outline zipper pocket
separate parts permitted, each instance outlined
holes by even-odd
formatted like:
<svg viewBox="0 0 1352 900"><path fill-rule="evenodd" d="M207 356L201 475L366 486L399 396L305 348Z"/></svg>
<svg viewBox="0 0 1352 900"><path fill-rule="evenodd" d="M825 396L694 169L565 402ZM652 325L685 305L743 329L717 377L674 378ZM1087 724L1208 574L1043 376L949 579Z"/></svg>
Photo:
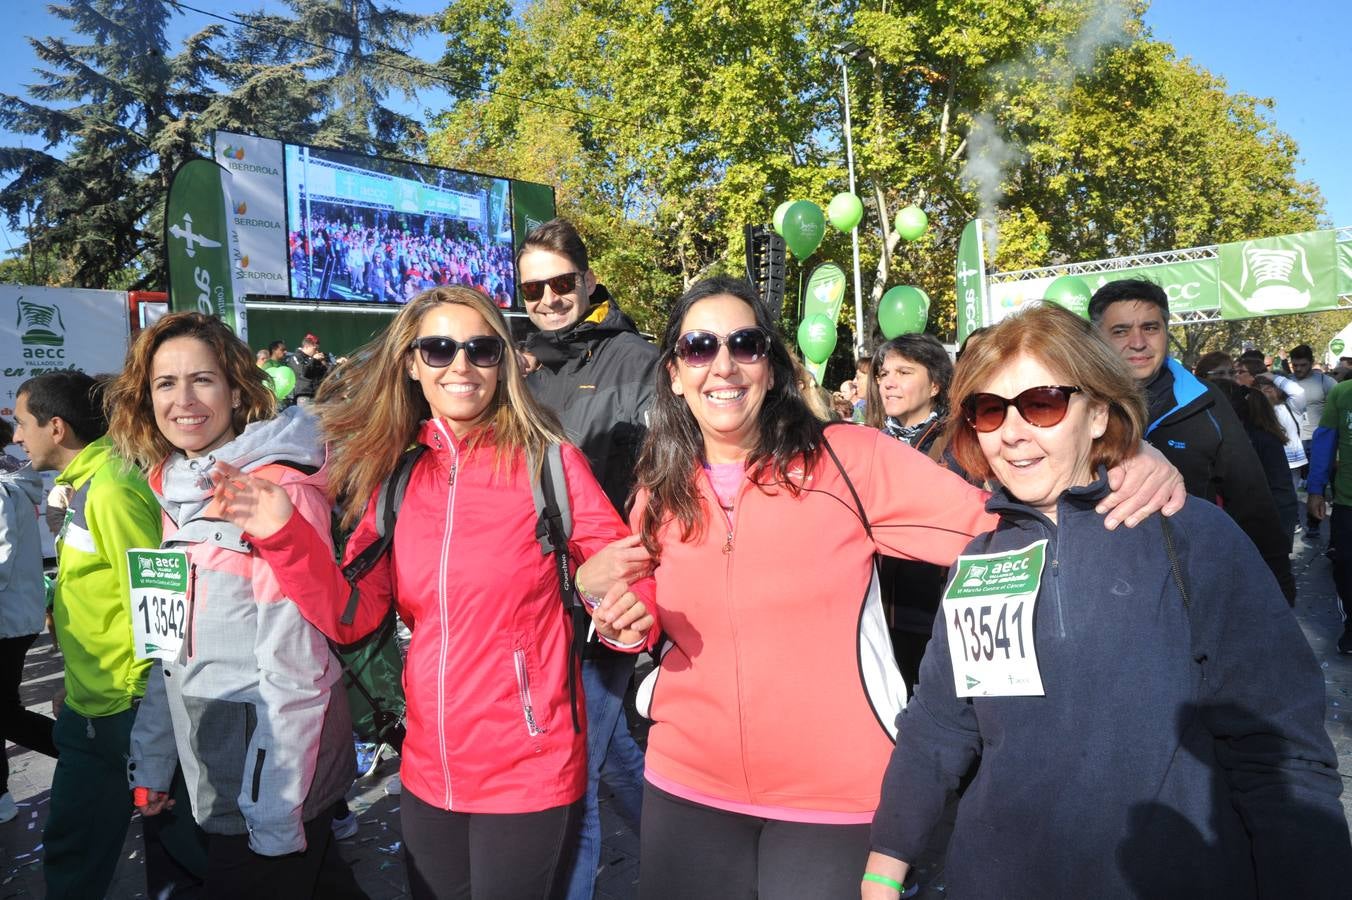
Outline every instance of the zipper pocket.
<svg viewBox="0 0 1352 900"><path fill-rule="evenodd" d="M262 772L265 759L265 749L261 747L257 750L255 768L253 772L251 788L251 797L253 802L257 803L259 799Z"/></svg>
<svg viewBox="0 0 1352 900"><path fill-rule="evenodd" d="M188 619L185 640L185 659L191 659L193 655L193 639L197 599L195 587L196 575L196 564L192 563L190 567L190 571L188 595Z"/></svg>
<svg viewBox="0 0 1352 900"><path fill-rule="evenodd" d="M530 685L524 649L515 649L514 654L514 659L519 698L523 711L528 732L531 737L538 736L546 731L538 724L535 715L530 690Z"/></svg>

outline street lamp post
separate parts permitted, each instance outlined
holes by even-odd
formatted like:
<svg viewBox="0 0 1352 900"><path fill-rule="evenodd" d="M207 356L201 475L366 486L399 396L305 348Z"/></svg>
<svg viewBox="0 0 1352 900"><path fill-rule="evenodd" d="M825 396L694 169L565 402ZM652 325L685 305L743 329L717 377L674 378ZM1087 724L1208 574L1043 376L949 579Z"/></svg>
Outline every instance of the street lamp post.
<svg viewBox="0 0 1352 900"><path fill-rule="evenodd" d="M845 42L835 47L842 76L844 93L844 128L847 156L847 164L850 194L857 196L852 144L849 84L846 57L854 58L863 52L863 48L853 42ZM853 278L855 321L855 358L862 356L865 348L864 318L860 285L861 279L858 228L857 224L851 232L853 264Z"/></svg>

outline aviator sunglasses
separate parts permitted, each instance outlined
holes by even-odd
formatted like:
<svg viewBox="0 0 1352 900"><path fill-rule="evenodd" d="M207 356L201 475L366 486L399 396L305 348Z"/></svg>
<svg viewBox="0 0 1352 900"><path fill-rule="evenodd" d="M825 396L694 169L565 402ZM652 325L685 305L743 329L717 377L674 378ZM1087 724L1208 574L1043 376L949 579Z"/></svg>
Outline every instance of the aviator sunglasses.
<svg viewBox="0 0 1352 900"><path fill-rule="evenodd" d="M770 337L761 327L751 326L733 331L725 338L709 331L693 330L685 333L675 343L674 354L690 367L707 367L717 356L720 346L726 345L732 360L740 365L754 364L769 354Z"/></svg>
<svg viewBox="0 0 1352 900"><path fill-rule="evenodd" d="M543 296L546 284L555 295L562 295L574 291L577 286L577 278L582 273L568 272L545 279L529 281L523 281L520 285L521 293L525 300L532 302L539 301Z"/></svg>
<svg viewBox="0 0 1352 900"><path fill-rule="evenodd" d="M1081 388L1070 386L1040 386L1026 389L1012 399L991 393L977 393L969 396L961 403L964 417L978 433L990 433L1001 427L1005 420L1009 406L1014 406L1024 420L1035 427L1046 428L1057 425L1065 418L1072 394L1080 392Z"/></svg>
<svg viewBox="0 0 1352 900"><path fill-rule="evenodd" d="M414 339L409 348L419 350L424 364L433 368L443 368L451 365L460 349L463 348L470 364L480 368L496 366L500 361L504 350L504 341L498 336L477 336L464 341L459 341L443 336L428 336Z"/></svg>

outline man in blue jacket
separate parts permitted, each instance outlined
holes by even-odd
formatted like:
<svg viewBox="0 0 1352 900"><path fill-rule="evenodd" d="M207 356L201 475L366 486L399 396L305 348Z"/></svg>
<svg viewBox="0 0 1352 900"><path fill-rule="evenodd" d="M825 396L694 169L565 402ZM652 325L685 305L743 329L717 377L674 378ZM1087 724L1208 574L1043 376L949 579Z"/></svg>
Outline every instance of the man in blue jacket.
<svg viewBox="0 0 1352 900"><path fill-rule="evenodd" d="M1322 520L1328 514L1324 493L1333 472L1335 458L1343 461L1332 478L1334 490L1330 531L1330 538L1333 578L1344 623L1343 631L1337 642L1338 653L1352 654L1352 619L1348 618L1349 604L1352 599L1352 461L1352 395L1352 380L1337 385L1326 395L1324 408L1311 442L1308 482L1307 513L1312 520Z"/></svg>
<svg viewBox="0 0 1352 900"><path fill-rule="evenodd" d="M1145 439L1162 452L1184 477L1187 493L1221 505L1250 538L1273 573L1289 603L1294 604L1295 584L1289 561L1290 535L1284 535L1262 466L1230 403L1213 387L1197 379L1168 354L1168 298L1162 286L1148 280L1126 279L1107 283L1094 293L1089 304L1089 316L1107 342L1122 356L1145 394L1148 424Z"/></svg>

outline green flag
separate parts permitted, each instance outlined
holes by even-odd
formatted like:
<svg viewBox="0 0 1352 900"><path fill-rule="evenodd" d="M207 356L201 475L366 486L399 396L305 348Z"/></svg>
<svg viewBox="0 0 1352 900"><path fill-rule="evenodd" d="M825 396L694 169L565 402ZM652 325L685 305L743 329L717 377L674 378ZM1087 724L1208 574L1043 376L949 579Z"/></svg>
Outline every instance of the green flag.
<svg viewBox="0 0 1352 900"><path fill-rule="evenodd" d="M957 338L960 343L976 329L986 324L987 294L982 228L982 223L979 219L968 222L961 235L956 262Z"/></svg>
<svg viewBox="0 0 1352 900"><path fill-rule="evenodd" d="M214 161L198 158L187 161L176 171L169 190L166 213L166 257L168 266L170 307L173 311L196 311L217 316L243 340L247 341L247 323L242 292L236 289L232 255L233 239L227 216L230 200L227 196L229 173Z"/></svg>
<svg viewBox="0 0 1352 900"><path fill-rule="evenodd" d="M555 217L555 201L553 188L547 185L513 180L511 186L515 247L520 248L530 231Z"/></svg>
<svg viewBox="0 0 1352 900"><path fill-rule="evenodd" d="M1221 245L1218 252L1221 309L1223 320L1334 309L1337 305L1337 263L1334 231L1317 231Z"/></svg>
<svg viewBox="0 0 1352 900"><path fill-rule="evenodd" d="M847 276L840 266L830 261L816 266L808 276L802 300L803 320L818 314L825 316L832 324L837 321L846 292ZM826 362L814 363L804 355L804 363L820 385L825 372Z"/></svg>

